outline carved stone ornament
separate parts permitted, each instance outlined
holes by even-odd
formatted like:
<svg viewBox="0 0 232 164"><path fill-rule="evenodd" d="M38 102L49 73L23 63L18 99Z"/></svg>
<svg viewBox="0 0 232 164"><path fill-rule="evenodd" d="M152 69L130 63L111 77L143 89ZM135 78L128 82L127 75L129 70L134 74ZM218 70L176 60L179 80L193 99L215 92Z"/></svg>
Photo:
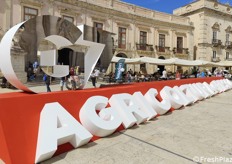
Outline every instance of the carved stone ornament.
<svg viewBox="0 0 232 164"><path fill-rule="evenodd" d="M220 31L220 26L218 22L216 22L212 27L213 31L214 30Z"/></svg>

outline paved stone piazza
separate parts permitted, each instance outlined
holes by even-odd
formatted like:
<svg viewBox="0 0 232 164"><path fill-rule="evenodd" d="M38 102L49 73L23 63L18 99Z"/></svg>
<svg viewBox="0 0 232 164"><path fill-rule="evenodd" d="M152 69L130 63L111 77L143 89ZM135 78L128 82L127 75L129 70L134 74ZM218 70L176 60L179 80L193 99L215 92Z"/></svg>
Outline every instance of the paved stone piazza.
<svg viewBox="0 0 232 164"><path fill-rule="evenodd" d="M159 117L145 123L100 139L81 147L66 153L62 154L44 162L41 164L61 164L102 163L106 164L121 163L145 163L149 164L160 163L180 164L197 163L210 163L206 160L213 160L217 158L232 158L232 126L231 122L232 118L232 103L231 99L232 95L232 91L228 91L224 93L219 94L211 98L198 102L194 104ZM195 161L201 157L202 161ZM214 163L226 163L222 161Z"/></svg>

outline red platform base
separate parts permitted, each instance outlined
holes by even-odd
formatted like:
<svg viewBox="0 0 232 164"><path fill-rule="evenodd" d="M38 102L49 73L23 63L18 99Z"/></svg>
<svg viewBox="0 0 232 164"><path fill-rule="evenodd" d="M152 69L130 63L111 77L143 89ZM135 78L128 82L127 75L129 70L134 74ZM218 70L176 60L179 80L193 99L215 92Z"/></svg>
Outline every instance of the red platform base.
<svg viewBox="0 0 232 164"><path fill-rule="evenodd" d="M137 91L141 91L144 95L150 88L154 88L159 91L165 86L170 86L170 87L199 82L210 82L213 80L218 80L219 78L210 77L212 78L205 78L189 79L166 81L151 82L137 83L129 85L105 88L90 89L74 91L53 92L49 93L36 94L20 93L16 93L0 94L0 158L7 164L30 164L34 163L36 150L37 139L40 115L40 113L46 103L57 102L61 104L69 113L79 121L78 114L80 109L87 99L92 96L99 95L104 96L110 98L112 94L123 93L128 93L132 94ZM72 149L72 145L66 144L58 147L56 154L62 153ZM117 130L121 130L124 128L122 126ZM95 140L98 138L96 136L91 140Z"/></svg>

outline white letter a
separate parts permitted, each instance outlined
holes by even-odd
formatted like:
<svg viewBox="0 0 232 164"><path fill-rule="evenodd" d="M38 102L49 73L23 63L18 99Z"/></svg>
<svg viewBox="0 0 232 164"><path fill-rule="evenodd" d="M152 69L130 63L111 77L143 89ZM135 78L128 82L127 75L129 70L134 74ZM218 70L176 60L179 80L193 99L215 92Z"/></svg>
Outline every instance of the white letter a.
<svg viewBox="0 0 232 164"><path fill-rule="evenodd" d="M54 103L50 103L45 105L41 113L40 118L39 130L37 144L35 163L37 163L47 159L51 158L57 149L57 146L68 142L75 148L76 148L89 142L89 141L92 137L92 135L72 116L58 103Z"/></svg>

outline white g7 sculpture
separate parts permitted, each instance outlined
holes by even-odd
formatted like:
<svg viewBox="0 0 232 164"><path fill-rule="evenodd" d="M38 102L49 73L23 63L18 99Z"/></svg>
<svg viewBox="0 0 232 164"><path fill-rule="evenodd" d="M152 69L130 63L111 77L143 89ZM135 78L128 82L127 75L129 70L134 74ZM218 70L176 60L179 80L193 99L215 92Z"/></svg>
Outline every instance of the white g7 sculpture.
<svg viewBox="0 0 232 164"><path fill-rule="evenodd" d="M11 56L12 41L15 35L19 30L23 31L20 37L28 38L28 40L22 39L17 42L23 50L28 50L26 58L37 60L37 51L40 43L44 40L51 42L55 47L54 49L47 51L40 51L40 54L43 58L42 63L39 64L42 66L52 66L53 72L50 76L55 77L62 77L68 75L69 71L69 67L64 65L56 65L57 61L55 56L58 49L64 48L70 46L84 46L86 49L84 56L84 84L80 87L84 88L105 46L106 45L90 41L84 40L84 25L76 27L75 25L68 21L54 16L45 15L43 16L38 16L29 20L25 22L20 23L9 29L2 39L0 45L0 68L4 76L11 84L17 88L27 92L36 92L31 88L30 88L19 79L16 74L11 60L12 54ZM49 64L45 63L50 59L54 60ZM35 51L31 51L32 48Z"/></svg>

